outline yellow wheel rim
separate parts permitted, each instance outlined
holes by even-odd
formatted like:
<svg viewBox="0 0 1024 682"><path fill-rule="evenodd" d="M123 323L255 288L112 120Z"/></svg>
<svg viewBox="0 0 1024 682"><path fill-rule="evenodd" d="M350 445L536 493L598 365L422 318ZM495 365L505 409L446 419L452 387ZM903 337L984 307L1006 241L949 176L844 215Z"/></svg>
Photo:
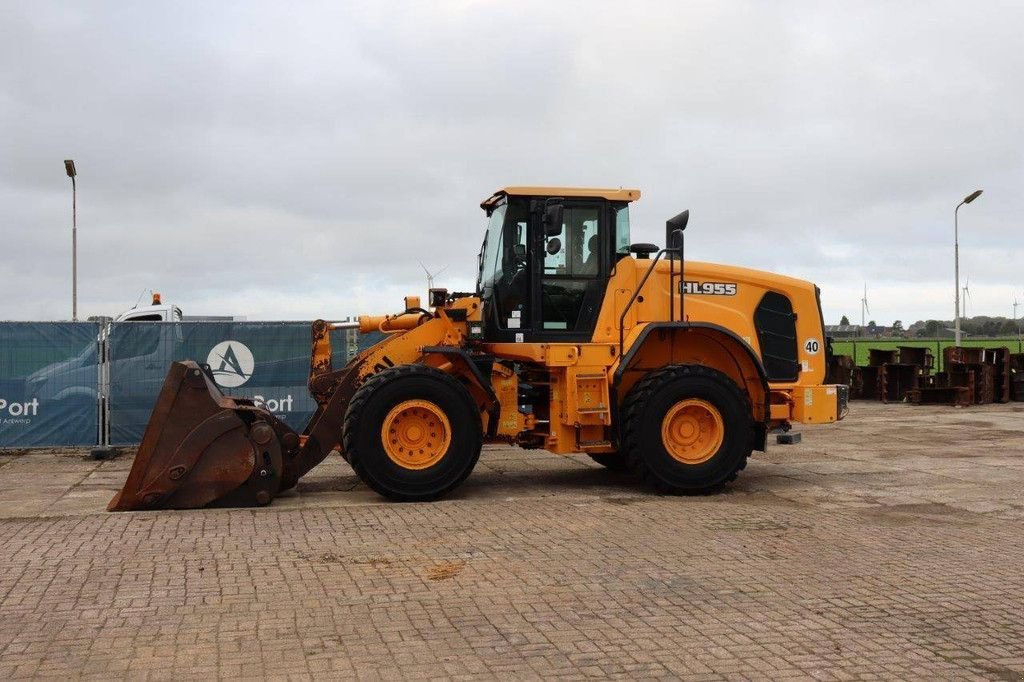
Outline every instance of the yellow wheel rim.
<svg viewBox="0 0 1024 682"><path fill-rule="evenodd" d="M386 454L396 464L406 469L419 470L433 466L446 454L451 441L451 430L449 421L441 408L434 403L426 400L408 400L400 403L391 409L385 418L381 428L381 439Z"/></svg>
<svg viewBox="0 0 1024 682"><path fill-rule="evenodd" d="M662 422L661 434L663 444L669 454L676 460L685 464L699 464L713 457L722 445L724 438L724 421L718 409L709 402L699 399L686 399L675 404L666 414Z"/></svg>

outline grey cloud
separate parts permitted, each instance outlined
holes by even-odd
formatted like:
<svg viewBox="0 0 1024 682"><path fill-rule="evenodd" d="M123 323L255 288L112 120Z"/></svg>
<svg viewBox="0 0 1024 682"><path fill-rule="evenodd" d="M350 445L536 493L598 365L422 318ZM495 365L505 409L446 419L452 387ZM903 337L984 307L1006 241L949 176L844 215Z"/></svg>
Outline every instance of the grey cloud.
<svg viewBox="0 0 1024 682"><path fill-rule="evenodd" d="M878 321L951 315L952 208L965 193L982 186L986 195L962 212L963 269L971 275L972 311L1002 315L1022 287L1022 131L1023 11L1017 3L899 5L892 3L512 3L454 2L276 4L8 3L0 20L0 271L6 290L31 293L0 298L0 318L51 318L69 315L69 189L60 160L74 156L80 172L81 306L86 314L112 314L132 303L144 288L159 289L190 311L289 319L393 310L402 294L424 290L418 259L435 269L448 264L443 283L458 290L472 286L483 221L477 202L504 183L639 185L645 196L634 208L634 240L659 242L664 218L687 206L694 212L687 249L695 257L774 270L814 280L822 287L826 317L858 316L861 287L868 280Z"/></svg>

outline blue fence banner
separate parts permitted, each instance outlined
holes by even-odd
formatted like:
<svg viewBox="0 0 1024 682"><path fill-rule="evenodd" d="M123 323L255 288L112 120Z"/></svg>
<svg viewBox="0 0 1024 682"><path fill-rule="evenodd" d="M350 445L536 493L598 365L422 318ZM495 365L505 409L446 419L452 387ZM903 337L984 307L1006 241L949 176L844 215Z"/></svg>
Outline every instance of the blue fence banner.
<svg viewBox="0 0 1024 682"><path fill-rule="evenodd" d="M111 324L107 341L109 435L110 445L133 445L139 443L171 362L188 359L209 365L215 381L224 394L251 398L293 428L301 430L317 407L306 386L310 369L311 325L307 322L187 321L183 322L124 322ZM332 333L334 367L342 368L356 343L355 331L339 330Z"/></svg>
<svg viewBox="0 0 1024 682"><path fill-rule="evenodd" d="M89 322L0 322L0 448L22 448L97 445L99 430L99 375L98 352L101 324Z"/></svg>

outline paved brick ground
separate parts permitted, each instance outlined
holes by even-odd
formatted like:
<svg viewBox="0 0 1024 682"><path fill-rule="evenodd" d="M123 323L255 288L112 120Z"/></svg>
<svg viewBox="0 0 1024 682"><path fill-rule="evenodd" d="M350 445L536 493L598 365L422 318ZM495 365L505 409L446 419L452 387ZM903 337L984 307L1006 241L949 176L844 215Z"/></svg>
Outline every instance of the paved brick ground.
<svg viewBox="0 0 1024 682"><path fill-rule="evenodd" d="M454 499L429 505L387 505L357 485L346 465L334 459L291 496L260 510L109 514L99 511L126 471L126 459L99 464L74 456L40 453L0 458L0 677L359 677L677 677L699 679L785 678L1024 679L1024 405L962 410L857 404L849 420L834 428L804 429L804 443L761 456L726 494L685 498L654 497L629 478L598 469L587 460L505 449L488 449L475 473Z"/></svg>

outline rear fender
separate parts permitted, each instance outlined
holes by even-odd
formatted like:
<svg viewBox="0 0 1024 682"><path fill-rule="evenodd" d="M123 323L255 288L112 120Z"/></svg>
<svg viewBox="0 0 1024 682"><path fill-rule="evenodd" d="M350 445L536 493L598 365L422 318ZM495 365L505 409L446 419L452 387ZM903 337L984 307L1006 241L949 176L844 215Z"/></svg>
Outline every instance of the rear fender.
<svg viewBox="0 0 1024 682"><path fill-rule="evenodd" d="M664 322L648 324L634 333L613 375L613 408L617 409L634 384L648 372L668 365L683 364L698 364L713 368L729 376L746 395L750 403L752 419L757 426L755 448L761 450L765 447L770 409L769 404L770 394L766 372L760 359L750 345L729 329L709 323ZM620 424L616 414L615 424Z"/></svg>

